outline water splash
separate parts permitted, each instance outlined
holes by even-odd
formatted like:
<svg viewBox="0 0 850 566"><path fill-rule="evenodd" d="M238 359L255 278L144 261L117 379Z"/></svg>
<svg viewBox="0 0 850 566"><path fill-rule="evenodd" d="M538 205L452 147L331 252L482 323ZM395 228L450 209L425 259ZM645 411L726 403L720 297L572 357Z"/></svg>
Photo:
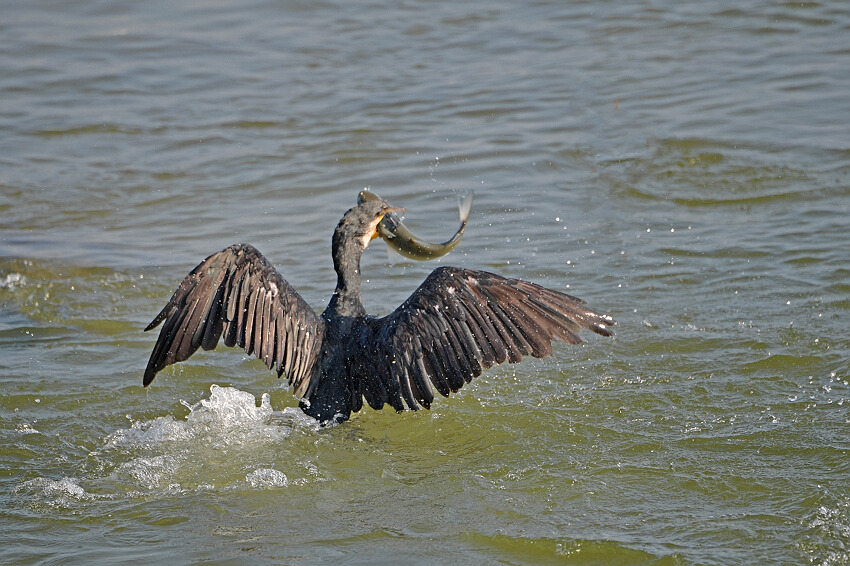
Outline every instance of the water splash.
<svg viewBox="0 0 850 566"><path fill-rule="evenodd" d="M135 422L129 429L121 429L107 435L104 449L115 447L151 447L162 444L195 442L215 447L244 443L256 438L280 439L288 437L294 430L319 431L318 423L295 408L287 408L282 411L275 411L271 408L269 393L263 393L259 407L253 394L230 387L222 387L215 384L210 386L211 396L194 404L180 400L191 411L182 422L169 415L157 418L150 421Z"/></svg>
<svg viewBox="0 0 850 566"><path fill-rule="evenodd" d="M303 460L304 443L311 444L316 441L315 435L321 430L317 422L292 406L280 411L273 411L268 393L262 395L259 404L253 394L234 388L211 385L210 396L193 404L182 402L191 412L182 420L169 415L134 423L128 428L117 430L107 435L99 449L90 453L91 460L84 470L76 471L61 479L36 478L19 484L16 492L28 499L32 505L46 505L52 508L76 508L85 502L196 493L200 491L219 491L275 489L324 480L313 463Z"/></svg>
<svg viewBox="0 0 850 566"><path fill-rule="evenodd" d="M290 484L285 474L275 469L258 469L246 475L246 480L252 487L259 488L285 487Z"/></svg>
<svg viewBox="0 0 850 566"><path fill-rule="evenodd" d="M850 563L850 550L847 543L850 538L850 499L844 498L837 501L822 504L816 510L811 517L801 539L798 543L800 550L808 557L811 563L819 563L827 565L841 565Z"/></svg>
<svg viewBox="0 0 850 566"><path fill-rule="evenodd" d="M254 395L238 389L213 384L210 396L194 404L181 401L191 411L182 422L171 416L159 417L150 421L134 423L131 428L116 431L107 437L102 452L117 450L130 457L116 468L113 480L146 492L162 490L173 491L201 489L243 489L246 485L255 488L284 487L291 483L281 468L284 462L290 474L315 479L316 475L309 465L299 465L295 454L300 450L292 444L305 435L310 436L321 430L317 422L293 407L278 411L273 411L268 393L262 394L259 405Z"/></svg>
<svg viewBox="0 0 850 566"><path fill-rule="evenodd" d="M41 491L46 498L52 501L59 503L65 501L69 498L80 499L88 499L92 497L79 485L80 480L76 478L66 477L58 480L52 480L44 478L36 478L23 483L21 487L25 489L31 489Z"/></svg>
<svg viewBox="0 0 850 566"><path fill-rule="evenodd" d="M25 276L20 273L14 272L6 275L5 278L0 279L0 288L6 288L10 291L15 291L16 287L21 287L26 286L27 280Z"/></svg>
<svg viewBox="0 0 850 566"><path fill-rule="evenodd" d="M228 387L223 388L214 384L211 387L211 396L207 399L203 399L194 405L181 401L191 411L186 420L191 426L230 427L238 427L261 423L273 414L268 393L263 393L260 406L256 406L256 399L251 393Z"/></svg>
<svg viewBox="0 0 850 566"><path fill-rule="evenodd" d="M26 506L35 510L51 513L66 511L77 513L83 507L90 504L114 499L114 495L108 493L104 494L87 491L81 478L65 476L59 479L52 479L40 477L21 482L12 492L14 498L19 498L24 501Z"/></svg>

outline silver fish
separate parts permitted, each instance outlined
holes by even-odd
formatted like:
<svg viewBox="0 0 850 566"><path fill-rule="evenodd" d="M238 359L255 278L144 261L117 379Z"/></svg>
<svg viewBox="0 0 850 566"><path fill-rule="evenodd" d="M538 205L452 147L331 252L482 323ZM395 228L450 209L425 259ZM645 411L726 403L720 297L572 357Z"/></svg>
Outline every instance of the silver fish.
<svg viewBox="0 0 850 566"><path fill-rule="evenodd" d="M403 224L402 219L396 212L388 212L379 224L377 230L380 235L392 250L408 258L421 261L438 258L447 254L457 246L461 239L470 215L473 199L473 194L470 190L459 202L460 226L454 235L448 241L441 243L433 243L425 241L417 237ZM380 198L375 194L365 189L358 194L358 204Z"/></svg>

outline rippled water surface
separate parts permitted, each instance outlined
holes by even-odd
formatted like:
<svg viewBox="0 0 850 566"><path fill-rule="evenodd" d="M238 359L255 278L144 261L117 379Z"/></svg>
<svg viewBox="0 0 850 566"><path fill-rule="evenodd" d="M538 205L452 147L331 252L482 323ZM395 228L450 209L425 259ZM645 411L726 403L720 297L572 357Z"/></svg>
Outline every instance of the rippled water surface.
<svg viewBox="0 0 850 566"><path fill-rule="evenodd" d="M850 361L847 318L850 307L850 8L843 2L534 2L37 2L11 1L0 10L0 539L4 563L444 564L845 564L850 562ZM456 226L454 191L475 189L476 203L464 241L440 263L498 271L576 294L619 320L614 341L591 335L581 347L559 346L551 358L493 369L428 412L364 411L342 426L322 431L298 410L296 400L261 363L224 347L167 370L146 391L140 377L156 336L141 332L185 274L205 256L237 241L255 243L317 310L327 302L335 280L328 250L333 226L365 186L408 210L406 224L428 240L449 236ZM415 288L435 264L391 263L377 244L364 256L364 303L374 313L386 314Z"/></svg>

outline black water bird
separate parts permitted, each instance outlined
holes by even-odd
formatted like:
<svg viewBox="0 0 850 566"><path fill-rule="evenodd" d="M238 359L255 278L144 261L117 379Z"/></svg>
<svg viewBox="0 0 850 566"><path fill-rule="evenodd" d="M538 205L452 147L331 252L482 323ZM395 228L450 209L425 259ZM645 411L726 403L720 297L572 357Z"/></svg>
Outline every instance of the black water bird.
<svg viewBox="0 0 850 566"><path fill-rule="evenodd" d="M188 359L198 348L214 349L223 335L226 346L241 346L289 381L303 411L323 423L341 422L362 408L363 400L376 410L388 404L398 411L431 406L435 391L446 397L495 364L519 362L525 354L541 358L552 353L551 341L556 338L570 344L580 344L579 331L584 328L604 336L611 336L612 318L587 309L577 298L527 282L482 271L449 267L437 267L400 307L381 319L368 315L361 301L360 257L372 239L378 236L377 227L386 213L402 211L379 199L359 204L346 212L333 233L332 254L338 284L324 313L318 315L255 247L244 244L233 245L208 257L187 275L164 308L144 330L150 330L164 322L142 380L146 387L165 366Z"/></svg>

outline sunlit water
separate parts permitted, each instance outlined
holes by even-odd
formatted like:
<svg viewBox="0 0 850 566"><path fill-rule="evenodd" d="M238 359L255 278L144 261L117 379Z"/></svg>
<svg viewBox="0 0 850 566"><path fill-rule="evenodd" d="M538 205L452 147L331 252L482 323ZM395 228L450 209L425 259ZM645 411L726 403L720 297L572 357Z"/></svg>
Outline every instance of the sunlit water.
<svg viewBox="0 0 850 566"><path fill-rule="evenodd" d="M850 355L848 349L850 274L850 12L844 2L554 3L134 2L42 3L12 1L0 8L0 535L4 563L431 564L731 564L850 563ZM453 191L475 189L476 202L463 243L440 263L492 270L567 290L619 320L614 341L591 335L581 348L557 347L553 357L494 369L428 412L364 411L342 426L320 431L273 374L238 350L207 352L160 374L150 389L141 388L141 374L156 336L141 332L186 273L208 254L240 240L257 245L317 310L327 302L335 281L328 252L333 226L365 186L408 210L406 224L428 240L448 237L457 226ZM376 245L364 257L366 308L382 315L404 300L435 264L392 264Z"/></svg>

